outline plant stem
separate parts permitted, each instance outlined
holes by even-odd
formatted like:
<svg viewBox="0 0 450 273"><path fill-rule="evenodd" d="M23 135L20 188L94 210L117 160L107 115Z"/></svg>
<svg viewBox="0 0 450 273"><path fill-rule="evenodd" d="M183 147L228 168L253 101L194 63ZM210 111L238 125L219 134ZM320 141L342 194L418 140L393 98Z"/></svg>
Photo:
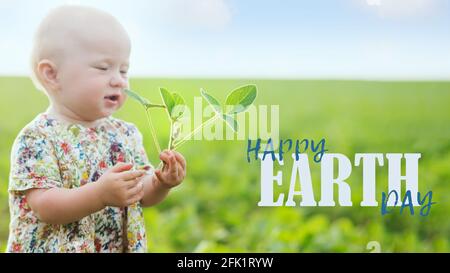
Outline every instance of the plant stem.
<svg viewBox="0 0 450 273"><path fill-rule="evenodd" d="M170 150L174 147L172 147L173 137L173 129L174 123L172 119L170 119L170 136L168 146L168 150Z"/></svg>
<svg viewBox="0 0 450 273"><path fill-rule="evenodd" d="M149 108L166 108L166 106L161 104L151 104L151 103L146 106L147 110Z"/></svg>
<svg viewBox="0 0 450 273"><path fill-rule="evenodd" d="M204 122L192 131L175 145L174 146L172 150L176 150L178 148L183 144L191 137L195 135L198 131L207 125L208 125L216 120L220 117L220 115L216 113L215 116L212 117L208 120Z"/></svg>
<svg viewBox="0 0 450 273"><path fill-rule="evenodd" d="M147 119L151 132L154 143L159 154L161 153L161 149L157 139L156 133L154 129L152 121L150 115L148 111L148 108L145 109Z"/></svg>

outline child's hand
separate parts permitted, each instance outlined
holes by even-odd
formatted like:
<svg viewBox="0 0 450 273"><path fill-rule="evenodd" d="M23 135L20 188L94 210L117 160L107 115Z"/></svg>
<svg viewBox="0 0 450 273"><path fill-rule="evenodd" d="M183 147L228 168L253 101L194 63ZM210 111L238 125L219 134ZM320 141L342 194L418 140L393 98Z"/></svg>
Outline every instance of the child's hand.
<svg viewBox="0 0 450 273"><path fill-rule="evenodd" d="M130 170L133 166L132 164L118 163L103 174L97 182L99 186L99 195L102 201L105 206L125 207L137 202L143 198L144 194L144 186L141 178L145 173L145 171L141 170L134 171Z"/></svg>
<svg viewBox="0 0 450 273"><path fill-rule="evenodd" d="M186 162L183 156L179 153L175 151L170 151L164 150L160 155L160 159L165 163L162 170L156 170L155 174L161 184L167 188L171 188L176 186L180 184L184 179L186 175Z"/></svg>

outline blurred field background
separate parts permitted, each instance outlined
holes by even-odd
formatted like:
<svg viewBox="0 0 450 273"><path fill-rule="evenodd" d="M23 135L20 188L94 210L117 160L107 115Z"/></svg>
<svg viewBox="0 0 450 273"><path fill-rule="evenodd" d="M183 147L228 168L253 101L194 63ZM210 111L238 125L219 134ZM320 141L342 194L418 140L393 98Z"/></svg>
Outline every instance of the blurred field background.
<svg viewBox="0 0 450 273"><path fill-rule="evenodd" d="M450 82L399 82L268 80L241 79L237 80L187 79L132 79L132 88L153 101L160 101L158 86L164 86L183 95L190 106L202 87L223 101L227 92L238 86L248 83L257 83L259 94L255 104L280 105L280 137L296 139L325 139L328 152L345 154L354 164L354 153L418 152L423 154L419 164L419 187L424 193L432 189L434 205L429 216L421 218L418 207L413 217L405 210L401 216L398 209L388 216L381 216L380 208L359 207L362 196L362 167L354 167L349 181L352 191L353 207L313 208L294 207L262 208L257 206L260 196L260 166L258 162L246 163L246 141L191 141L180 149L188 161L188 173L185 182L160 205L145 209L149 252L368 252L367 242L379 241L382 252L450 252L450 203L448 195L450 188ZM8 234L9 214L7 189L10 151L14 139L22 127L47 108L46 96L35 90L29 78L1 77L0 82L1 98L0 109L0 250L5 250ZM143 110L136 102L129 100L115 116L136 124L144 135L146 149L153 163L157 163L157 155L152 143ZM153 114L161 145L165 147L168 134L167 117L156 109ZM387 191L387 169L385 160L385 167L377 169L377 200L381 203L381 191ZM320 166L310 160L316 202L320 199ZM274 167L283 171L284 187L276 187L276 193L287 192L291 171L291 161L286 160L284 167Z"/></svg>

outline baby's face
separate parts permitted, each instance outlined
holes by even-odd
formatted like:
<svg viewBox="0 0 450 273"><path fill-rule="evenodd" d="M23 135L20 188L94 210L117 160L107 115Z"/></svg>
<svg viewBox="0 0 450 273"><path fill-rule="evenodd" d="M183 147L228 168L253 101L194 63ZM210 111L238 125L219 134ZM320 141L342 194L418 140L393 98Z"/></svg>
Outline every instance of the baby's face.
<svg viewBox="0 0 450 273"><path fill-rule="evenodd" d="M75 114L80 118L86 121L92 121L109 116L119 109L125 101L126 96L122 89L128 88L128 79L127 75L129 63L130 47L130 43L127 36L121 35L120 32L107 31L99 33L83 33L75 43L66 47L64 60L58 70L58 76L60 85L60 89L56 103Z"/></svg>

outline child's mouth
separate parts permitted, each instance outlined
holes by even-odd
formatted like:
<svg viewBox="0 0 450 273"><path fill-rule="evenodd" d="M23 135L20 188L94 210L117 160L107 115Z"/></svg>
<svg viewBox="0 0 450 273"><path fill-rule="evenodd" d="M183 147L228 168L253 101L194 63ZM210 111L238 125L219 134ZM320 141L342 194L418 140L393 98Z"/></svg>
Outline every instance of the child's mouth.
<svg viewBox="0 0 450 273"><path fill-rule="evenodd" d="M105 96L104 98L109 101L111 102L115 102L114 103L118 101L119 99L119 95L112 95L108 96Z"/></svg>

